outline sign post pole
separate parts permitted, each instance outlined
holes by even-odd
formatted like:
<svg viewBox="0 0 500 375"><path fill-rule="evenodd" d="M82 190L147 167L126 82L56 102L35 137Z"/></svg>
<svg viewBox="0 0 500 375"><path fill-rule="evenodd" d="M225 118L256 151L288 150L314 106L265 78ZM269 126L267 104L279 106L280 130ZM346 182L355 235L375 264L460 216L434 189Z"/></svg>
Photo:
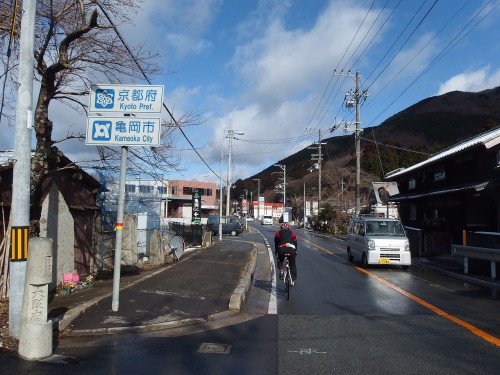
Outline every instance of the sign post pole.
<svg viewBox="0 0 500 375"><path fill-rule="evenodd" d="M116 229L116 234L112 299L112 310L116 312L119 306L119 290L121 267L121 253L123 234L125 187L128 147L134 146L147 147L156 147L160 145L161 127L161 118L143 117L131 117L130 113L161 113L163 102L163 86L125 85L102 84L91 86L89 112L106 113L114 113L115 117L107 117L99 116L87 118L86 145L121 146L121 155L119 189ZM122 117L116 117L117 113Z"/></svg>
<svg viewBox="0 0 500 375"><path fill-rule="evenodd" d="M117 213L116 234L114 262L113 287L112 296L112 310L116 312L119 307L119 290L121 267L121 250L123 234L124 207L125 187L127 156L128 150L126 146L121 146L121 162L120 169L119 192Z"/></svg>

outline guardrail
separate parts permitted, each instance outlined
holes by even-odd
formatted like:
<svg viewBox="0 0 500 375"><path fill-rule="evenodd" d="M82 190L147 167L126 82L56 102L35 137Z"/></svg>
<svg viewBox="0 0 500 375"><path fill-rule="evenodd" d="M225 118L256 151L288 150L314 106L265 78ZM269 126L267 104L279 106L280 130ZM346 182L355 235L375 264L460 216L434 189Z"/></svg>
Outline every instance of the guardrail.
<svg viewBox="0 0 500 375"><path fill-rule="evenodd" d="M464 273L467 274L468 272L468 258L472 258L490 261L491 278L496 279L496 262L500 262L500 249L486 248L473 246L451 245L451 251L452 255L457 256L464 256Z"/></svg>

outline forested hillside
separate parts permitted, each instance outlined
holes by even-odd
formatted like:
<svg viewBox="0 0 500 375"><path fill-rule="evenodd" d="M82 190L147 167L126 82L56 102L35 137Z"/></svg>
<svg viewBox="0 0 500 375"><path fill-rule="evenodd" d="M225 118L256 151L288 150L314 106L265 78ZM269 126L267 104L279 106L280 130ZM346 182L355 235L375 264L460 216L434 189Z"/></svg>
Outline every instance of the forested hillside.
<svg viewBox="0 0 500 375"><path fill-rule="evenodd" d="M376 127L364 128L361 137L361 151L362 201L366 200L371 181L382 181L385 174L395 169L407 167L426 159L431 155L492 128L500 127L500 87L476 93L466 92L452 92L423 100L389 118ZM355 162L354 135L345 135L324 139L322 173L322 201L332 206L350 207L353 201ZM304 184L313 187L318 185L318 171L311 173L307 169L315 163L311 159L312 150L306 148L293 155L275 162L286 165L287 177L287 206L293 205L294 198L302 197ZM274 188L277 182L276 175L272 175L277 169L272 165L261 172L244 180L237 180L233 197L238 198L245 188L249 191L256 191L254 178L259 178L261 182L261 195L266 196L266 201L280 201L283 195L275 195Z"/></svg>

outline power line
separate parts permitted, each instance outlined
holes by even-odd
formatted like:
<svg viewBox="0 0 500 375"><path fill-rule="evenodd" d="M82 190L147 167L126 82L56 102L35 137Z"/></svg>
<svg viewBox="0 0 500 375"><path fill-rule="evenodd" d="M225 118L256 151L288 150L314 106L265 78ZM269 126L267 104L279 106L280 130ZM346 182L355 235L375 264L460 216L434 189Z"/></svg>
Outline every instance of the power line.
<svg viewBox="0 0 500 375"><path fill-rule="evenodd" d="M442 31L446 30L448 26L454 18L458 16L458 15L472 0L468 0L467 2L463 4L461 8L456 11L452 16L441 28L416 54L409 60L407 64L403 67L386 83L383 88L379 90L379 93L384 91L409 65L413 62L415 58L423 52L427 47ZM371 97L371 104L378 95L377 93Z"/></svg>
<svg viewBox="0 0 500 375"><path fill-rule="evenodd" d="M338 95L342 85L342 83L338 88L335 94L331 100L329 105L328 103L331 97L332 92L335 88L335 85L330 91L330 93L322 108L321 112L322 112L321 118L317 119L317 127L321 123L328 112L328 110L332 105ZM373 7L375 1L373 1L370 6L358 28L356 32L350 42L338 64L342 61L351 47L354 41L358 35L368 16ZM341 70L342 73L346 69L348 64L366 36L366 33L362 40L351 55L351 56L346 62ZM336 70L334 70L333 75L336 75ZM346 78L348 76L344 76L344 83Z"/></svg>
<svg viewBox="0 0 500 375"><path fill-rule="evenodd" d="M312 135L305 135L301 136L288 138L272 139L259 139L261 140L255 139L246 139L234 138L244 142L248 142L256 144L287 144L300 141L311 139Z"/></svg>
<svg viewBox="0 0 500 375"><path fill-rule="evenodd" d="M331 75L328 83L325 88L316 108L314 112L306 126L304 131L314 131L319 125L324 118L327 112L326 105L329 109L333 103L335 98L338 94L340 87L331 101L330 100L332 94L334 90L337 85L338 79L332 88L329 92L327 99L323 102L323 100L331 84L333 78L342 61L350 48L361 28L375 2L375 0L372 3L357 31L351 40L349 44ZM321 109L319 113L323 113L320 118L315 121L316 125L312 125L317 114L320 107L320 105ZM290 156L298 145L298 141L289 154ZM347 63L343 65L347 66ZM331 104L328 105L329 101ZM321 107L321 103L323 104Z"/></svg>
<svg viewBox="0 0 500 375"><path fill-rule="evenodd" d="M368 89L371 87L384 72L392 62L414 34L419 27L420 27L423 22L428 16L437 3L438 0L435 0L431 7L409 35L404 42L393 56L385 66L379 73L377 76L368 87Z"/></svg>
<svg viewBox="0 0 500 375"><path fill-rule="evenodd" d="M354 69L354 68L360 59L371 45L374 40L380 33L380 32L384 27L393 14L400 4L402 0L399 0L399 1L392 10L377 31L373 36L369 43L366 45L364 49L353 64L352 65L351 70ZM375 25L375 24L382 13L385 9L389 0L388 0L379 14L375 20L372 26Z"/></svg>
<svg viewBox="0 0 500 375"><path fill-rule="evenodd" d="M97 3L98 8L99 7L110 23L118 37L124 46L136 65L146 81L151 85L151 82L144 71L142 67L134 56L123 38L116 27L111 19L100 3ZM201 160L214 175L218 178L220 177L208 164L200 154L192 143L187 136L167 106L163 103L162 103L167 112L174 123L180 131L186 140Z"/></svg>
<svg viewBox="0 0 500 375"><path fill-rule="evenodd" d="M392 145L387 144L378 142L377 141L362 137L359 138L361 139L368 142L374 143L374 144L390 148L392 148L404 151L409 152L415 153L428 156L432 154L428 153L427 153L409 149Z"/></svg>
<svg viewBox="0 0 500 375"><path fill-rule="evenodd" d="M474 25L463 35L459 38L460 34L466 29L491 2L490 0L489 2L484 4L484 5L471 19L461 30L441 51L421 72L403 91L396 96L394 100L385 107L382 111L373 121L374 122L391 106L405 93L426 73L438 62L455 46L467 35L476 27L490 14L500 5L500 3L498 3L493 7Z"/></svg>
<svg viewBox="0 0 500 375"><path fill-rule="evenodd" d="M392 49L401 38L402 36L409 27L411 24L423 7L428 0L425 0L407 23L403 29L396 38L383 56L372 70L365 79L367 82L374 73L390 52ZM392 61L394 59L391 59L391 63Z"/></svg>

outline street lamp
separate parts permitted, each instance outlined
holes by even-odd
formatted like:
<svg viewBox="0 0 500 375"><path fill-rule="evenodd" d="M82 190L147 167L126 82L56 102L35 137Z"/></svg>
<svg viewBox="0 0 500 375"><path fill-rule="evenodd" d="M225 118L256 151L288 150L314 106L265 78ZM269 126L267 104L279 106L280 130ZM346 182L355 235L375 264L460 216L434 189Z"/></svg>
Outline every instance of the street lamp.
<svg viewBox="0 0 500 375"><path fill-rule="evenodd" d="M218 228L219 234L219 241L222 241L222 195L223 191L222 184L222 176L223 156L223 145L224 139L227 137L224 137L221 143L221 148L220 169L220 182L219 203L219 230Z"/></svg>

